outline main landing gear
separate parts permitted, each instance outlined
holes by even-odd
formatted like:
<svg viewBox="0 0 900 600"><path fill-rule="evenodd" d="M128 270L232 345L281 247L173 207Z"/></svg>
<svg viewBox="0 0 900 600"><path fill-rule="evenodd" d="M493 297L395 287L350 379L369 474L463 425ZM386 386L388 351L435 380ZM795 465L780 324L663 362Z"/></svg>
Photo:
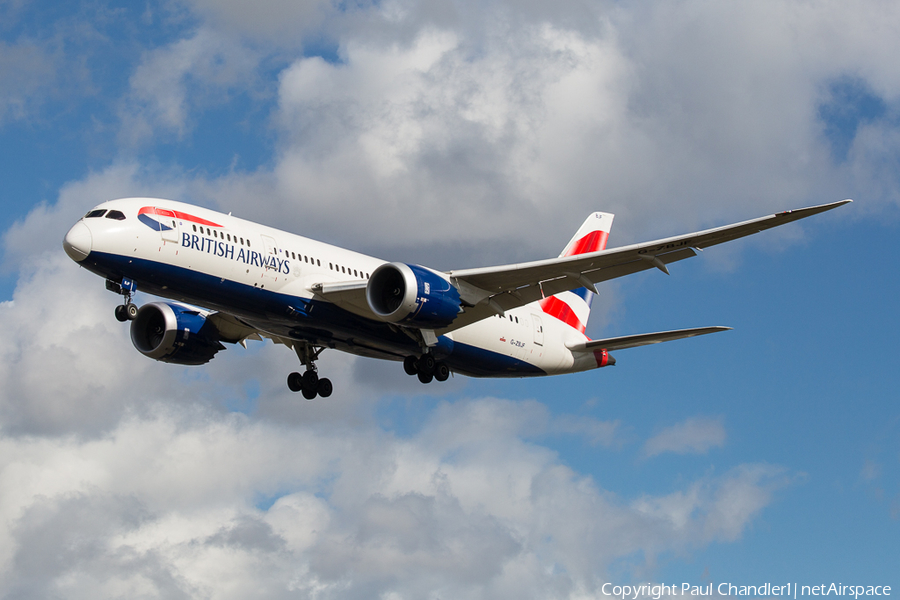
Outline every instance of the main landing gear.
<svg viewBox="0 0 900 600"><path fill-rule="evenodd" d="M318 396L325 398L330 396L333 391L333 386L330 380L326 378L319 378L315 362L325 347L317 348L305 343L294 343L294 349L302 364L307 367L305 373L291 372L287 379L288 388L293 392L301 392L304 398L311 400Z"/></svg>
<svg viewBox="0 0 900 600"><path fill-rule="evenodd" d="M429 353L425 353L420 357L408 356L404 359L403 364L405 372L411 376L416 375L420 382L425 384L430 383L433 379L442 382L448 379L450 375L449 367L443 362L436 360L433 355Z"/></svg>
<svg viewBox="0 0 900 600"><path fill-rule="evenodd" d="M115 308L115 316L118 321L123 322L135 319L138 312L138 306L132 302L132 296L136 288L135 284L132 280L125 278L121 283L108 279L106 281L106 288L115 293L123 295L125 302Z"/></svg>

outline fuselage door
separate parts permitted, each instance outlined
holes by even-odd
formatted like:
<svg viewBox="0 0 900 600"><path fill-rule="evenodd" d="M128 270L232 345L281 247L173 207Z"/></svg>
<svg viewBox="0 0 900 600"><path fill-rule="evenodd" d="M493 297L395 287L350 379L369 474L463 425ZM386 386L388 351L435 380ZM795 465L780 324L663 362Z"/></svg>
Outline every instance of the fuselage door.
<svg viewBox="0 0 900 600"><path fill-rule="evenodd" d="M261 235L266 251L267 256L277 256L277 245L276 241L272 237L265 235Z"/></svg>
<svg viewBox="0 0 900 600"><path fill-rule="evenodd" d="M540 317L536 314L532 314L532 319L534 331L534 343L539 346L543 346L544 337L543 330L542 321Z"/></svg>
<svg viewBox="0 0 900 600"><path fill-rule="evenodd" d="M265 249L265 253L263 256L264 265L263 274L264 278L271 279L277 281L280 269L280 260L278 260L278 250L276 240L270 236L262 234L261 236Z"/></svg>
<svg viewBox="0 0 900 600"><path fill-rule="evenodd" d="M163 208L156 208L156 212L157 218L160 224L160 231L163 241L180 242L178 223L174 212Z"/></svg>

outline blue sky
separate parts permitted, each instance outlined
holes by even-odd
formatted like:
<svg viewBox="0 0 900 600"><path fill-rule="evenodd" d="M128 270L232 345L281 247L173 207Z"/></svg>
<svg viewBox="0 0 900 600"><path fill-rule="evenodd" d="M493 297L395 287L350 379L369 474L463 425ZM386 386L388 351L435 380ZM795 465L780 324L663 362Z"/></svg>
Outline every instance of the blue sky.
<svg viewBox="0 0 900 600"><path fill-rule="evenodd" d="M3 249L0 314L6 334L0 370L0 585L1 597L298 597L601 598L601 583L678 582L900 585L900 424L897 331L900 133L897 7L883 3L614 3L275 2L56 3L19 1L0 3L0 148ZM572 376L527 380L472 380L461 377L424 387L393 365L326 352L320 366L337 385L332 399L307 403L285 388L296 358L272 344L230 349L200 369L154 363L137 353L111 312L118 299L64 256L60 241L70 224L98 202L130 195L160 196L201 204L386 258L450 269L554 256L591 210L616 212L611 247L850 197L854 204L788 227L707 251L662 273L644 273L603 285L587 333L595 337L708 325L734 326L731 332L616 353L617 367Z"/></svg>

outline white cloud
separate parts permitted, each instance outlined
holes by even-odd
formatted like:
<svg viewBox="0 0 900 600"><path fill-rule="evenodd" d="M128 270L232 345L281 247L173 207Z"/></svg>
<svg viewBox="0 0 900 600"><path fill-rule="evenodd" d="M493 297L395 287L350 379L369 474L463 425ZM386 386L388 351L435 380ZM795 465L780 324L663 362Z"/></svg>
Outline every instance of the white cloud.
<svg viewBox="0 0 900 600"><path fill-rule="evenodd" d="M707 452L710 448L719 447L725 444L726 434L722 418L698 417L691 417L682 422L666 428L647 441L644 446L644 453L648 456L654 456L668 452L683 454L691 453L700 454Z"/></svg>
<svg viewBox="0 0 900 600"><path fill-rule="evenodd" d="M784 468L770 465L752 464L737 467L716 480L702 480L694 483L686 489L661 497L643 497L633 502L633 507L644 515L658 519L667 526L698 543L705 543L716 540L733 541L739 538L748 523L760 510L771 502L771 496L774 491L791 483L791 478Z"/></svg>
<svg viewBox="0 0 900 600"><path fill-rule="evenodd" d="M897 17L868 5L861 10L834 4L797 7L782 2L713 6L684 2L604 8L575 20L576 8L565 4L554 11L452 8L453 18L426 3L391 3L337 17L340 63L329 63L319 57L301 57L281 73L275 125L281 142L274 168L208 182L207 193L227 208L310 235L395 258L430 261L443 269L553 255L586 213L601 208L618 213L613 245L764 214L770 211L864 194L877 203L894 200L898 184L891 170L895 131L884 122L861 131L848 164L834 165L817 108L830 81L860 71L889 104L897 95L887 84L895 68L862 33L863 25ZM835 26L846 15L856 26L843 30ZM877 54L879 69L865 62ZM246 198L264 198L268 202L249 204Z"/></svg>
<svg viewBox="0 0 900 600"><path fill-rule="evenodd" d="M540 424L530 422L528 403L476 400L442 406L413 437L402 439L380 430L373 422L352 428L333 429L310 425L289 426L175 405L150 415L125 418L102 439L0 437L0 548L0 584L20 595L61 595L72 597L142 596L236 598L263 591L268 598L315 591L323 598L346 595L420 597L440 589L455 597L575 596L595 589L611 562L641 551L648 555L702 545L716 539L734 540L784 481L780 469L747 465L718 478L705 478L665 497L646 496L630 503L561 465L549 449L523 441L521 436ZM260 497L279 497L269 508L256 506ZM468 435L457 440L460 425Z"/></svg>
<svg viewBox="0 0 900 600"><path fill-rule="evenodd" d="M144 142L150 139L161 140L168 131L182 138L190 128L193 108L223 105L233 90L263 97L266 91L256 71L263 56L259 51L208 28L201 28L190 37L178 40L169 45L155 49L147 53L130 78L130 92L120 111L122 120L121 139L128 143Z"/></svg>

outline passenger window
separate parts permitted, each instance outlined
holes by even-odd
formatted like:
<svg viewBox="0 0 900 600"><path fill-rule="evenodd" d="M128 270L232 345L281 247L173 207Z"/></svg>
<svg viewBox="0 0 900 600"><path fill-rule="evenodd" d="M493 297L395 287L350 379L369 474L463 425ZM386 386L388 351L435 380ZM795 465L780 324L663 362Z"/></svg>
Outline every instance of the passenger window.
<svg viewBox="0 0 900 600"><path fill-rule="evenodd" d="M227 241L231 242L231 238L230 234L226 234Z"/></svg>
<svg viewBox="0 0 900 600"><path fill-rule="evenodd" d="M93 210L88 212L85 216L85 218L96 218L104 216L102 215L107 211L104 209L101 209L97 210Z"/></svg>
<svg viewBox="0 0 900 600"><path fill-rule="evenodd" d="M317 266L320 266L321 268L321 262L318 260L316 260Z"/></svg>
<svg viewBox="0 0 900 600"><path fill-rule="evenodd" d="M106 214L106 218L116 220L125 220L125 215L121 211L115 210L111 210Z"/></svg>

